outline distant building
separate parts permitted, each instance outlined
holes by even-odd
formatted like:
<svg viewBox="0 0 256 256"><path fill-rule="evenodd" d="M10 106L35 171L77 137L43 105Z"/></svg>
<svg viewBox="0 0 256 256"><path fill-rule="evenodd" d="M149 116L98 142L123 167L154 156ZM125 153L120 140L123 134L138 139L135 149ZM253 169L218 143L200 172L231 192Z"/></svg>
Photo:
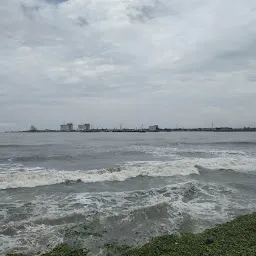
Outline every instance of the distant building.
<svg viewBox="0 0 256 256"><path fill-rule="evenodd" d="M66 124L60 125L60 131L67 132L69 132L73 131L73 124L72 123L68 123Z"/></svg>
<svg viewBox="0 0 256 256"><path fill-rule="evenodd" d="M149 126L149 131L154 132L158 131L159 129L158 125L152 125L154 126Z"/></svg>
<svg viewBox="0 0 256 256"><path fill-rule="evenodd" d="M37 131L37 128L33 125L32 125L29 130L29 131L33 132Z"/></svg>
<svg viewBox="0 0 256 256"><path fill-rule="evenodd" d="M90 124L88 123L89 124L84 124L78 125L78 130L81 131L89 131L90 129Z"/></svg>

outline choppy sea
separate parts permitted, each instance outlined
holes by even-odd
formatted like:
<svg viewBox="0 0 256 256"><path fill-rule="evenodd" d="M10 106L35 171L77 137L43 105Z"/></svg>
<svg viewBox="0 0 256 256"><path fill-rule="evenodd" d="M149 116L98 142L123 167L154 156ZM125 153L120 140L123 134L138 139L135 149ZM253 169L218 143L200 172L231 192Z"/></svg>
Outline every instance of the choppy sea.
<svg viewBox="0 0 256 256"><path fill-rule="evenodd" d="M147 242L150 237L169 234L182 230L196 233L245 213L256 211L256 133L196 133L175 132L171 133L34 133L0 134L0 255L4 255L8 252L22 252L29 255L50 250L59 243L66 242L72 245L90 248L93 255L101 255L104 243L141 244Z"/></svg>

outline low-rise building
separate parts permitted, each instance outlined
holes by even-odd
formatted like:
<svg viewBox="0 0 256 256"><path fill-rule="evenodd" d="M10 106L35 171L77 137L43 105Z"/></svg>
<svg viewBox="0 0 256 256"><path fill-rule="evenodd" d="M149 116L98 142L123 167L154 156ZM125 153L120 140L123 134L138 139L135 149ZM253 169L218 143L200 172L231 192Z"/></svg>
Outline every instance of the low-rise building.
<svg viewBox="0 0 256 256"><path fill-rule="evenodd" d="M89 131L90 129L90 124L88 123L89 124L84 124L78 125L78 130L81 131Z"/></svg>
<svg viewBox="0 0 256 256"><path fill-rule="evenodd" d="M66 132L70 132L73 131L73 124L71 123L66 123L68 124L64 124L60 125L60 131Z"/></svg>
<svg viewBox="0 0 256 256"><path fill-rule="evenodd" d="M158 125L152 125L154 126L149 126L149 131L154 132L158 131L159 129Z"/></svg>

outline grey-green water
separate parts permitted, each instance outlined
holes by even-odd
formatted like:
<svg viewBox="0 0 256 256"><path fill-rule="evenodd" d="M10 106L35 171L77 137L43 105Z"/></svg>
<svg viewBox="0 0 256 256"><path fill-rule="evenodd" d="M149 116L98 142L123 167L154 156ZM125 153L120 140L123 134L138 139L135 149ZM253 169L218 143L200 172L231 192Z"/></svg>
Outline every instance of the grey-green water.
<svg viewBox="0 0 256 256"><path fill-rule="evenodd" d="M33 255L37 251L45 251L63 241L89 247L96 255L105 242L143 243L151 236L161 235L174 232L180 229L196 232L220 222L226 221L238 215L256 210L256 133L147 133L143 134L127 133L55 133L25 134L0 134L0 255L13 250Z"/></svg>

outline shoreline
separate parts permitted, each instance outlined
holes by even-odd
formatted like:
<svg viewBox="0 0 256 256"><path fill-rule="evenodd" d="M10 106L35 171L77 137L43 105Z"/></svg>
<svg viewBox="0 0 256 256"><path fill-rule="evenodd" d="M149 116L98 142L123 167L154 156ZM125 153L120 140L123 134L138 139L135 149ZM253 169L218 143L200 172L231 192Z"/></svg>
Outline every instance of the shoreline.
<svg viewBox="0 0 256 256"><path fill-rule="evenodd" d="M217 225L198 234L180 232L178 235L171 235L153 238L147 243L138 247L119 244L106 244L104 250L106 256L236 256L240 255L252 256L256 256L256 212L249 214L240 216L231 221ZM71 248L66 244L59 245L49 252L36 255L49 256L89 256L89 251L85 248ZM25 254L13 253L9 254L5 256L26 256Z"/></svg>
<svg viewBox="0 0 256 256"><path fill-rule="evenodd" d="M256 132L256 128L244 129L219 129L221 130L213 129L204 129L198 128L200 129L163 129L156 131L142 130L144 131L135 130L131 129L127 130L104 130L106 129L101 130L79 131L73 130L75 131L69 131L49 130L28 131L5 131L4 133L10 134L15 133L66 133L116 133L162 133L183 132L194 132L199 133L199 132L220 133L241 133L241 132L245 133L249 133Z"/></svg>

